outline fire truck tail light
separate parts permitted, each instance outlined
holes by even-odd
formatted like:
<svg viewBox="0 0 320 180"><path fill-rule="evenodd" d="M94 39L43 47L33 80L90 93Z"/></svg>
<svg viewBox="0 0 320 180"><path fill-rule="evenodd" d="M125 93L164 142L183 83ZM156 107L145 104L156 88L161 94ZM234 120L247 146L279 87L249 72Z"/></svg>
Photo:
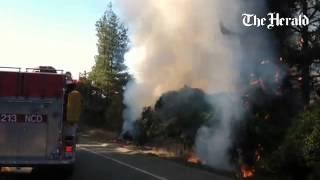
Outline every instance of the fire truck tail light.
<svg viewBox="0 0 320 180"><path fill-rule="evenodd" d="M73 153L73 147L71 146L66 146L65 148L65 152L68 153Z"/></svg>

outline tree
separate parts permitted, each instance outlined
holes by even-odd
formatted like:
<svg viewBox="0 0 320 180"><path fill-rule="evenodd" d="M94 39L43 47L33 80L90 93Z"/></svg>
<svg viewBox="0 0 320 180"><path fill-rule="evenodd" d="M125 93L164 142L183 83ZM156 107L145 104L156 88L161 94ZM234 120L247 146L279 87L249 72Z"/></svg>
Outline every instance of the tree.
<svg viewBox="0 0 320 180"><path fill-rule="evenodd" d="M123 103L123 97L124 87L129 79L129 75L126 70L127 68L124 63L124 56L128 49L128 45L129 41L128 36L128 29L122 24L112 8L112 4L110 3L107 9L101 18L96 23L96 28L98 40L97 45L98 53L95 57L95 64L89 74L88 80L90 81L95 90L106 103L99 103L105 108L103 117L110 128L119 130L121 128L122 120L122 111L124 107Z"/></svg>
<svg viewBox="0 0 320 180"><path fill-rule="evenodd" d="M281 41L282 56L287 63L292 69L296 68L296 74L293 74L294 79L298 79L301 86L302 94L304 101L305 106L310 104L311 95L319 85L319 76L320 48L320 0L284 0L280 1L274 0L268 0L269 5L272 10L278 12L283 16L296 17L300 15L306 15L310 20L309 25L305 26L291 26L288 28L282 27L277 30L278 36Z"/></svg>
<svg viewBox="0 0 320 180"><path fill-rule="evenodd" d="M78 86L78 89L82 95L83 103L83 110L81 118L81 123L91 126L96 127L101 127L105 125L105 121L104 116L105 108L107 105L105 99L101 98L102 96L101 91L99 88L93 87L91 81L88 80L84 77L82 77Z"/></svg>
<svg viewBox="0 0 320 180"><path fill-rule="evenodd" d="M265 158L264 167L270 171L281 175L290 176L294 179L320 179L320 173L318 172L320 165L320 115L319 102L310 107L304 112L295 119L293 125L289 128L286 136L282 143L274 152L270 154L268 158Z"/></svg>
<svg viewBox="0 0 320 180"><path fill-rule="evenodd" d="M128 50L128 45L129 41L127 33L127 28L123 24L119 22L119 18L115 13L112 8L112 4L110 3L107 9L102 17L96 22L96 26L98 41L97 45L98 49L98 55L95 56L96 63L89 75L89 79L92 81L93 85L103 90L104 95L108 98L111 98L113 95L122 94L124 85L125 85L128 79L128 75L126 71L126 67L124 63L124 55Z"/></svg>
<svg viewBox="0 0 320 180"><path fill-rule="evenodd" d="M144 108L140 119L137 120L136 125L139 131L136 137L140 144L142 144L156 139L161 141L170 139L178 142L182 142L185 147L191 148L194 144L195 138L198 131L201 126L207 124L213 116L212 106L207 102L207 95L202 90L185 86L185 87L176 91L170 91L163 94L161 96L156 102L154 108L150 107Z"/></svg>

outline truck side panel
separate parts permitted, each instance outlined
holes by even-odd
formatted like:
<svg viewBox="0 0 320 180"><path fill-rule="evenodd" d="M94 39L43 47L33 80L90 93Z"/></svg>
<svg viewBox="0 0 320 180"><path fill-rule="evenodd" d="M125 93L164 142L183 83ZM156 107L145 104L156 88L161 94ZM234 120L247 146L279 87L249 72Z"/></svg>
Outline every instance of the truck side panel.
<svg viewBox="0 0 320 180"><path fill-rule="evenodd" d="M20 79L21 75L20 73L10 72L0 72L0 97L12 97L19 96L21 95L20 90Z"/></svg>
<svg viewBox="0 0 320 180"><path fill-rule="evenodd" d="M46 74L28 73L24 73L23 76L23 96L28 97L32 97L53 98L61 98L63 95L63 90L65 83L65 77L60 75L52 74Z"/></svg>

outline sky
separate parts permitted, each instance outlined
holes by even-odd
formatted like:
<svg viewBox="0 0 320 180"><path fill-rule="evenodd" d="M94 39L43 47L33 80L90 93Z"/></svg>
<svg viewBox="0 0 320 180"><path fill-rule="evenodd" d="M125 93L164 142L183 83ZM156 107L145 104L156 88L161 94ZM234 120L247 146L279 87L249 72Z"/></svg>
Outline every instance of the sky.
<svg viewBox="0 0 320 180"><path fill-rule="evenodd" d="M71 71L74 78L78 78L79 72L89 71L94 64L94 57L97 51L96 46L97 41L95 27L95 23L103 14L109 1L107 0L22 0L0 0L0 66L4 66L28 68L37 67L41 65L46 66L52 66L57 69L61 69L65 71Z"/></svg>

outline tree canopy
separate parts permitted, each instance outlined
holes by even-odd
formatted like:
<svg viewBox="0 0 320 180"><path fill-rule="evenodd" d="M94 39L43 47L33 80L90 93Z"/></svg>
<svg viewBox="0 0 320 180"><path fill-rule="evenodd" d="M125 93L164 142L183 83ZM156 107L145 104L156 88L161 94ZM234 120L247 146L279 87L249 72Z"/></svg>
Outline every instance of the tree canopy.
<svg viewBox="0 0 320 180"><path fill-rule="evenodd" d="M98 41L97 45L98 53L95 57L95 62L96 62L89 75L89 80L91 80L93 85L94 86L101 89L106 96L109 97L116 94L122 94L124 85L126 84L128 76L124 62L124 55L128 51L128 47L129 39L127 34L128 30L120 21L118 17L115 13L112 8L112 4L109 4L108 8L105 12L103 16L96 22L96 26Z"/></svg>
<svg viewBox="0 0 320 180"><path fill-rule="evenodd" d="M89 124L101 127L106 127L117 131L121 131L122 117L122 111L124 107L123 102L122 104L124 88L130 77L127 71L127 68L124 62L124 56L128 49L129 40L128 35L128 30L123 23L121 23L119 18L113 10L111 2L101 18L95 23L97 34L97 54L95 57L95 64L87 77L82 78L83 85L80 88L84 95L85 106L84 111L84 119Z"/></svg>

